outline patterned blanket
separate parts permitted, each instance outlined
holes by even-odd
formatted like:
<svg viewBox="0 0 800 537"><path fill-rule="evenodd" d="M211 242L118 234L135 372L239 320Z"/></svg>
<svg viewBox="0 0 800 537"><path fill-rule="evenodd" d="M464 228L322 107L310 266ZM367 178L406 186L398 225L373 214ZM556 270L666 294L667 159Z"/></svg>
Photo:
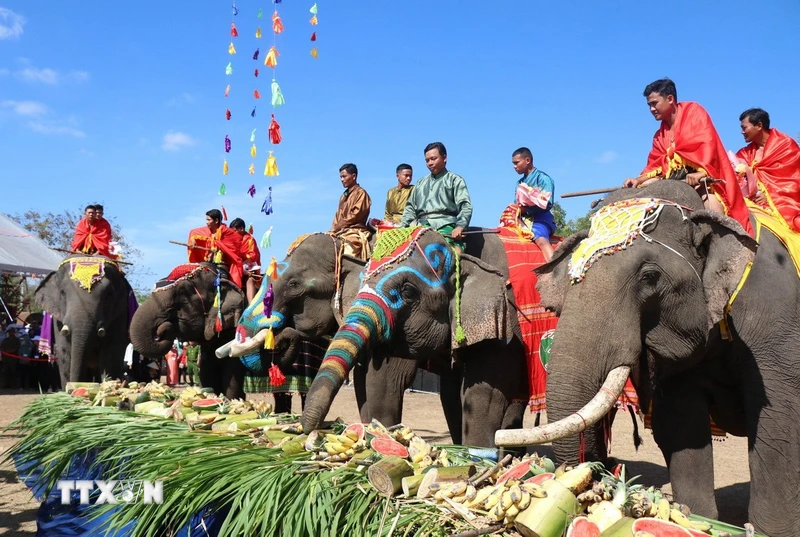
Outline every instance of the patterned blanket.
<svg viewBox="0 0 800 537"><path fill-rule="evenodd" d="M254 372L245 374L244 389L245 393L299 393L304 394L308 392L320 366L328 345L328 341L324 340L315 341L303 340L299 352L290 372L285 373L285 382L278 386L273 386L268 375L269 370L273 363L271 358L259 358L259 364L253 363L247 365Z"/></svg>

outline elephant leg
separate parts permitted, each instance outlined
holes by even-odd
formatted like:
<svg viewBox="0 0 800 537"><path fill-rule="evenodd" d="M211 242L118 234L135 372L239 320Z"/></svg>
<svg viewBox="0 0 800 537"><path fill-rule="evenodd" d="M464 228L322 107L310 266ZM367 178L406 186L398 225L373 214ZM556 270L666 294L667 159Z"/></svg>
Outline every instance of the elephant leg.
<svg viewBox="0 0 800 537"><path fill-rule="evenodd" d="M369 423L370 419L370 415L367 398L366 383L366 378L368 366L364 364L356 364L353 370L353 383L357 405L358 406L360 419L362 423Z"/></svg>
<svg viewBox="0 0 800 537"><path fill-rule="evenodd" d="M274 411L279 414L282 413L291 413L292 393L274 393L273 395L275 402L275 406Z"/></svg>
<svg viewBox="0 0 800 537"><path fill-rule="evenodd" d="M462 411L461 392L463 380L463 373L461 364L457 364L449 370L443 370L439 373L440 379L440 398L443 410L450 434L452 443L457 445L461 445L463 440L462 427Z"/></svg>
<svg viewBox="0 0 800 537"><path fill-rule="evenodd" d="M386 426L396 425L402 421L402 413L404 393L412 384L418 367L417 362L412 359L393 357L387 357L379 358L373 357L367 363L366 384L366 391L370 414L370 419L376 419Z"/></svg>
<svg viewBox="0 0 800 537"><path fill-rule="evenodd" d="M199 375L200 383L203 388L212 388L215 394L224 394L226 390L224 381L223 360L235 360L231 358L223 359L217 359L214 353L215 347L212 343L212 345L203 345L201 348L201 355L199 367Z"/></svg>
<svg viewBox="0 0 800 537"><path fill-rule="evenodd" d="M653 401L652 426L655 440L664 456L668 469L674 497L678 502L688 505L693 513L716 519L718 514L714 490L714 466L709 409L704 392L700 389L684 375L669 380L657 391Z"/></svg>
<svg viewBox="0 0 800 537"><path fill-rule="evenodd" d="M224 389L225 396L229 399L244 399L246 396L244 390L244 379L246 371L244 365L239 359L229 359L224 361L222 389Z"/></svg>

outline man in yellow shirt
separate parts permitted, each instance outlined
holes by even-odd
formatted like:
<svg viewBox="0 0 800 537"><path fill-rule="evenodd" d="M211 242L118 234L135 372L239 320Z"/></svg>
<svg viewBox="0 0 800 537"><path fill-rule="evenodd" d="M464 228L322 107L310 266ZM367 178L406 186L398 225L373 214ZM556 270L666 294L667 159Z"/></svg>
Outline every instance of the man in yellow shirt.
<svg viewBox="0 0 800 537"><path fill-rule="evenodd" d="M398 184L387 192L384 221L388 223L399 224L402 218L403 212L414 187L411 183L413 171L411 165L403 163L397 166L396 173Z"/></svg>

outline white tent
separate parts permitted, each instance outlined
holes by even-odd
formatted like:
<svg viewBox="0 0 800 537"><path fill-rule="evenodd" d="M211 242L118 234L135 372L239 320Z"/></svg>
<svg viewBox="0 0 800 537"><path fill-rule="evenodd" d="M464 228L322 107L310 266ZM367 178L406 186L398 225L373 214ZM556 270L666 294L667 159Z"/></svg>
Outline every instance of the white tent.
<svg viewBox="0 0 800 537"><path fill-rule="evenodd" d="M60 262L64 259L64 255L50 249L47 244L36 236L26 230L5 214L0 213L0 272L20 273L26 275L35 275L41 277L56 270Z"/></svg>

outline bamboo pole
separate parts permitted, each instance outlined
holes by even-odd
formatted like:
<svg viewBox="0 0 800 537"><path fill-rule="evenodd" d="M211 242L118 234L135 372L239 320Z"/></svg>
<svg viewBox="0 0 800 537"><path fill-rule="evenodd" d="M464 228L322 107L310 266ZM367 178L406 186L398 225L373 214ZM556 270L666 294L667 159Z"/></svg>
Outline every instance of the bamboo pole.
<svg viewBox="0 0 800 537"><path fill-rule="evenodd" d="M170 240L169 243L182 246L189 248L202 250L209 251L213 251L212 249L204 247L196 246L189 245L188 243L184 243Z"/></svg>
<svg viewBox="0 0 800 537"><path fill-rule="evenodd" d="M413 470L409 463L404 459L397 456L390 456L384 458L369 467L367 472L367 476L371 485L382 494L386 496L391 497L402 488L402 479L413 474Z"/></svg>
<svg viewBox="0 0 800 537"><path fill-rule="evenodd" d="M53 250L74 255L92 255L90 254L86 254L82 252L71 250L52 247L49 249ZM133 263L121 261L116 260L108 258L113 262L118 264L127 265L133 265ZM101 256L104 257L106 256Z"/></svg>
<svg viewBox="0 0 800 537"><path fill-rule="evenodd" d="M571 192L569 193L565 193L560 196L562 198L567 198L593 195L602 194L613 192L624 187L618 185L617 187L613 187L582 191Z"/></svg>

